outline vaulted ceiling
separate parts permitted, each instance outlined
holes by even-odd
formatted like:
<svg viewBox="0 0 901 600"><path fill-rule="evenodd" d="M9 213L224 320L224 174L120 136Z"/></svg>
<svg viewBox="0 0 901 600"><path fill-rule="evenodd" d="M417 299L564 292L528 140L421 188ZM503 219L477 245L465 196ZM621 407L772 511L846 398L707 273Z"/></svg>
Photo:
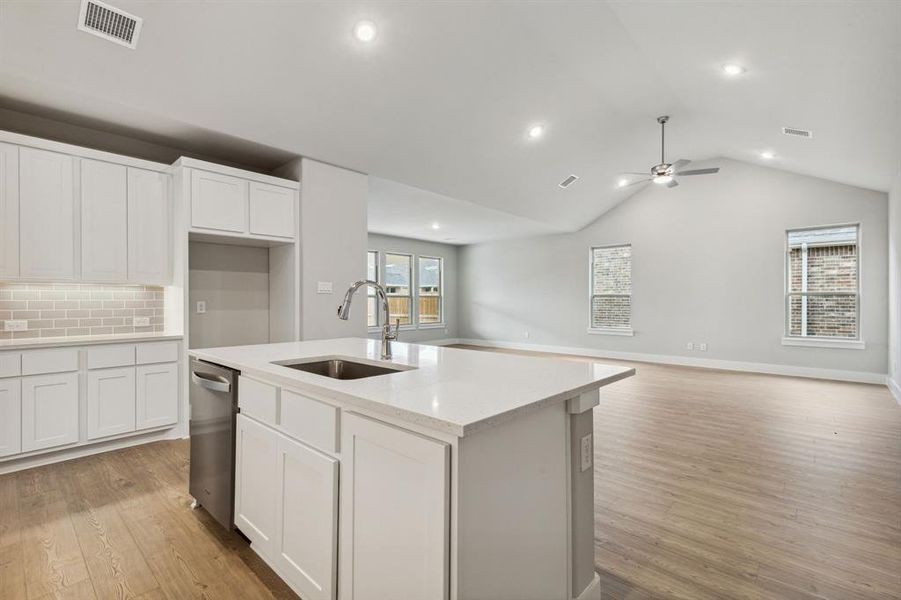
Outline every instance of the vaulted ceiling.
<svg viewBox="0 0 901 600"><path fill-rule="evenodd" d="M453 235L430 227L438 213L448 223L498 223L478 235L452 241L478 241L516 232L529 233L580 229L632 192L615 187L620 172L645 170L659 160L658 114L670 114L667 158L703 159L718 156L761 162L760 151L773 151L772 166L868 188L886 190L901 158L901 3L893 1L801 2L149 2L114 0L110 3L145 19L137 50L123 48L76 30L79 2L4 2L0 6L0 103L67 115L165 140L186 142L209 131L229 139L237 160L253 151L259 166L274 166L287 155L304 155L374 175L374 229L440 240ZM351 35L352 27L363 18L377 23L378 37L363 45ZM781 134L783 125L813 130L813 140L790 138ZM748 68L741 77L728 78L720 67L732 61ZM536 122L546 126L541 139L529 139L525 131ZM564 191L556 185L572 172L582 179ZM444 213L428 209L445 196ZM391 230L403 214L403 231Z"/></svg>

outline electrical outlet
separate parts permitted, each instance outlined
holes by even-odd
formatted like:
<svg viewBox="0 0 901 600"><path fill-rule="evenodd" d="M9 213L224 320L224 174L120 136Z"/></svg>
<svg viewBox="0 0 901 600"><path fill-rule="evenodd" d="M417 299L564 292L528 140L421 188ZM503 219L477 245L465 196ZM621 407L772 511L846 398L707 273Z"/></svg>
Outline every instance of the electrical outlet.
<svg viewBox="0 0 901 600"><path fill-rule="evenodd" d="M688 342L686 345L686 350L694 350L694 345L692 342Z"/></svg>
<svg viewBox="0 0 901 600"><path fill-rule="evenodd" d="M707 351L707 343L700 343L699 348L700 351Z"/></svg>
<svg viewBox="0 0 901 600"><path fill-rule="evenodd" d="M4 331L26 331L28 328L28 324L27 320L4 320Z"/></svg>
<svg viewBox="0 0 901 600"><path fill-rule="evenodd" d="M587 434L581 438L580 461L581 465L580 466L581 471L583 472L591 468L593 463L593 434Z"/></svg>
<svg viewBox="0 0 901 600"><path fill-rule="evenodd" d="M333 293L333 286L332 282L319 281L317 284L317 294L329 294Z"/></svg>
<svg viewBox="0 0 901 600"><path fill-rule="evenodd" d="M530 336L530 332L528 331L524 331L523 336L524 334L524 338L529 338Z"/></svg>
<svg viewBox="0 0 901 600"><path fill-rule="evenodd" d="M143 327L150 326L150 317L133 317L133 326L138 327Z"/></svg>
<svg viewBox="0 0 901 600"><path fill-rule="evenodd" d="M198 314L202 314L206 313L207 309L205 301L197 301L196 304L196 313Z"/></svg>

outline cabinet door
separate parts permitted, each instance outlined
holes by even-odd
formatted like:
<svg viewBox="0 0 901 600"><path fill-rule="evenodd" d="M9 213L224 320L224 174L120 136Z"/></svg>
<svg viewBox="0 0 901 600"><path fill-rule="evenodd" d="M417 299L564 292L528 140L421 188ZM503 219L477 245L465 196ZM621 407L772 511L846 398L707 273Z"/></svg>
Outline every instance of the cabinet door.
<svg viewBox="0 0 901 600"><path fill-rule="evenodd" d="M247 182L241 179L224 175L195 170L192 173L191 204L191 227L243 233L247 231Z"/></svg>
<svg viewBox="0 0 901 600"><path fill-rule="evenodd" d="M22 389L22 448L24 452L48 448L77 442L79 438L79 398L78 373L68 373L25 377L21 379Z"/></svg>
<svg viewBox="0 0 901 600"><path fill-rule="evenodd" d="M273 553L277 522L276 503L278 488L277 482L278 434L273 430L251 419L239 414L237 418L235 476L235 524L246 537L250 539L256 552L271 560Z"/></svg>
<svg viewBox="0 0 901 600"><path fill-rule="evenodd" d="M0 379L0 457L12 455L21 452L21 385L19 378Z"/></svg>
<svg viewBox="0 0 901 600"><path fill-rule="evenodd" d="M168 178L166 174L134 168L128 168L128 278L132 283L151 284L169 284L171 279L170 232L170 214L168 190Z"/></svg>
<svg viewBox="0 0 901 600"><path fill-rule="evenodd" d="M123 367L89 371L87 375L87 417L88 439L95 439L128 432L135 431L135 367Z"/></svg>
<svg viewBox="0 0 901 600"><path fill-rule="evenodd" d="M87 159L81 159L81 223L82 279L90 281L109 281L124 282L127 278L127 171L125 166Z"/></svg>
<svg viewBox="0 0 901 600"><path fill-rule="evenodd" d="M178 363L166 363L138 366L136 370L137 402L137 413L136 418L137 430L174 424L178 419Z"/></svg>
<svg viewBox="0 0 901 600"><path fill-rule="evenodd" d="M19 171L20 263L20 277L27 278L71 280L75 277L73 159L67 155L21 146L19 154Z"/></svg>
<svg viewBox="0 0 901 600"><path fill-rule="evenodd" d="M250 182L249 201L249 230L251 234L291 238L295 236L295 203L296 195L292 189L256 182Z"/></svg>
<svg viewBox="0 0 901 600"><path fill-rule="evenodd" d="M342 422L342 475L340 516L341 528L340 561L340 586L350 600L382 600L386 598L415 598L421 600L444 600L448 597L449 451L447 444L354 414L346 414Z"/></svg>
<svg viewBox="0 0 901 600"><path fill-rule="evenodd" d="M306 600L333 600L336 596L337 550L338 461L284 436L278 435L278 481L277 510L278 518L275 560L281 572L295 591Z"/></svg>
<svg viewBox="0 0 901 600"><path fill-rule="evenodd" d="M19 180L18 147L10 144L0 144L0 277L15 278L19 276Z"/></svg>

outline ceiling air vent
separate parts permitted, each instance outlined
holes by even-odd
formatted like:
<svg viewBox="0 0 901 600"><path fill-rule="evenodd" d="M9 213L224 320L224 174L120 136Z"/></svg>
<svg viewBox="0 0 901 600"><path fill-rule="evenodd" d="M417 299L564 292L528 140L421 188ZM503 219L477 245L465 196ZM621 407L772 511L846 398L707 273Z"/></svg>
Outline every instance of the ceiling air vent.
<svg viewBox="0 0 901 600"><path fill-rule="evenodd" d="M580 178L576 175L572 174L558 184L560 188L564 189L576 182Z"/></svg>
<svg viewBox="0 0 901 600"><path fill-rule="evenodd" d="M83 0L81 6L78 25L78 29L124 46L135 49L142 24L142 19L106 4L97 0Z"/></svg>
<svg viewBox="0 0 901 600"><path fill-rule="evenodd" d="M813 136L812 131L789 127L782 127L782 133L786 135L799 137L806 138L812 138Z"/></svg>

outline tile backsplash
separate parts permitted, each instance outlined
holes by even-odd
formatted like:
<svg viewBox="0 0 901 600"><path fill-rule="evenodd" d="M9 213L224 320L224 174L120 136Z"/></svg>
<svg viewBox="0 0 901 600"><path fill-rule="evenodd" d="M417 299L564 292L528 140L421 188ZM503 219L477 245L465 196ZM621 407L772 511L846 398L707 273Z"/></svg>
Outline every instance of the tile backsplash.
<svg viewBox="0 0 901 600"><path fill-rule="evenodd" d="M45 337L100 335L127 333L164 332L164 292L162 287L135 285L66 283L10 283L0 282L0 340ZM28 328L24 331L4 331L5 320L27 320ZM135 317L149 317L149 326L134 326Z"/></svg>

